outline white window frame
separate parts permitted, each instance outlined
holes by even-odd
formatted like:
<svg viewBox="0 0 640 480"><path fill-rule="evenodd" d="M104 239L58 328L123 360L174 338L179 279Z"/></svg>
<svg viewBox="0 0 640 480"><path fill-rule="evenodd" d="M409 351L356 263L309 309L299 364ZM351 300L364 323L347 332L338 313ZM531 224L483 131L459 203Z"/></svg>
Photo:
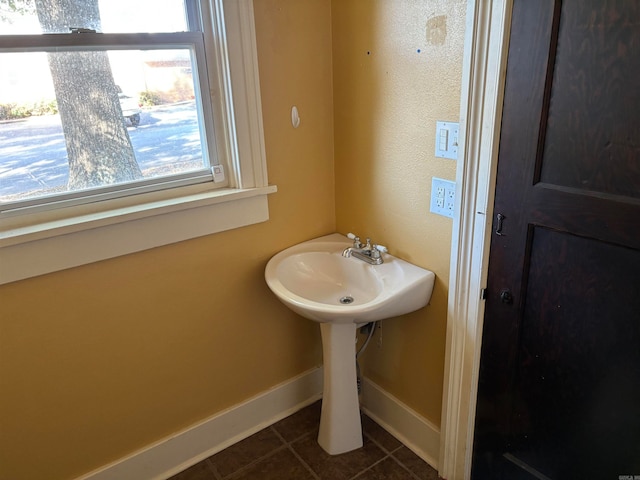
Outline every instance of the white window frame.
<svg viewBox="0 0 640 480"><path fill-rule="evenodd" d="M278 189L268 184L264 143L253 8L252 0L202 0L202 13L211 19L213 31L205 33L205 40L212 98L221 102L223 108L214 108L217 143L222 139L230 167L226 173L230 187L219 189L213 183L188 186L55 210L0 219L0 284L7 283L219 232L266 221L269 217L267 195Z"/></svg>

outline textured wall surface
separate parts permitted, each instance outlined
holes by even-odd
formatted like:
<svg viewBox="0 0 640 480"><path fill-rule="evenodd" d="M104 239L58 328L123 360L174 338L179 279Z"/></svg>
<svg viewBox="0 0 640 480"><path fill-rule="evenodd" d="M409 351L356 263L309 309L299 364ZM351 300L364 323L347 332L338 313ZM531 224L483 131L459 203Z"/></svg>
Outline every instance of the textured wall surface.
<svg viewBox="0 0 640 480"><path fill-rule="evenodd" d="M334 0L332 4L335 132L336 212L338 231L373 237L376 242L388 246L390 252L436 273L437 279L430 305L418 312L395 319L385 320L364 355L365 375L434 423L439 425L441 406L445 343L447 296L452 220L428 212L432 176L454 180L456 165L454 161L434 157L436 120L454 121L458 120L465 23L466 1L360 0Z"/></svg>
<svg viewBox="0 0 640 480"><path fill-rule="evenodd" d="M368 377L434 423L439 423L443 371L451 220L428 213L431 177L455 178L455 162L434 158L435 121L457 119L464 29L464 1L356 0L254 0L269 180L279 188L269 199L271 218L268 222L1 286L0 298L0 479L71 478L127 455L290 378L322 362L318 326L291 313L268 291L263 279L264 265L273 254L300 241L336 231L369 235L396 255L434 271L438 276L431 304L420 312L385 321L366 353L364 368ZM291 128L290 106L297 105L302 121L300 129Z"/></svg>
<svg viewBox="0 0 640 480"><path fill-rule="evenodd" d="M278 186L278 193L269 196L271 221L239 229L6 285L0 286L0 479L70 479L122 457L291 378L321 363L321 346L318 326L294 315L269 292L263 278L265 264L273 254L292 244L335 231L332 126L330 7L329 1L259 0L255 10L262 91L266 149L270 182ZM291 128L289 108L296 103L304 120L298 130Z"/></svg>

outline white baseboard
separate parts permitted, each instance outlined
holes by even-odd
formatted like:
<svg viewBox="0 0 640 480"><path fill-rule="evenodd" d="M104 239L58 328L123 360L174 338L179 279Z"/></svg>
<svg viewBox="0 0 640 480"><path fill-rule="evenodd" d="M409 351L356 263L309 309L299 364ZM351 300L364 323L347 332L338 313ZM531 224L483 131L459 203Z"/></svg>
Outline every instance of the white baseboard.
<svg viewBox="0 0 640 480"><path fill-rule="evenodd" d="M437 470L438 466L440 443L440 429L367 378L364 378L362 384L362 410L378 424L390 433L430 465Z"/></svg>
<svg viewBox="0 0 640 480"><path fill-rule="evenodd" d="M77 480L119 480L126 479L149 480L159 480L168 478L235 443L257 432L321 398L322 394L322 367L304 373L240 404L236 405L186 429L106 466L78 478Z"/></svg>

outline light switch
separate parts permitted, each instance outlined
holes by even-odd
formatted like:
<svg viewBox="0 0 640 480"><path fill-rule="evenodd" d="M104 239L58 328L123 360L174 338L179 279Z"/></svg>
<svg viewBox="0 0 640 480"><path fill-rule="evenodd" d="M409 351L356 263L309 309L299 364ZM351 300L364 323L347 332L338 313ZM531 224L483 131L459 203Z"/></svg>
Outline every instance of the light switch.
<svg viewBox="0 0 640 480"><path fill-rule="evenodd" d="M447 143L448 137L448 132L445 128L440 130L439 141L439 149L442 151L446 151L448 148L448 141Z"/></svg>
<svg viewBox="0 0 640 480"><path fill-rule="evenodd" d="M453 122L442 122L438 121L436 125L436 141L435 156L437 157L457 160L458 154L459 123Z"/></svg>

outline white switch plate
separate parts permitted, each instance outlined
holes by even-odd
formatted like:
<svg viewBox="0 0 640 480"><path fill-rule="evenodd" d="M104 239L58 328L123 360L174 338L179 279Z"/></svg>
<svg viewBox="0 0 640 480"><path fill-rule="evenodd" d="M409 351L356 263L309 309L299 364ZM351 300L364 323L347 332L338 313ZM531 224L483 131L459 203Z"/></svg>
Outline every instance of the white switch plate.
<svg viewBox="0 0 640 480"><path fill-rule="evenodd" d="M457 160L458 156L459 123L453 122L446 122L438 121L436 125L435 157Z"/></svg>
<svg viewBox="0 0 640 480"><path fill-rule="evenodd" d="M453 218L454 214L455 204L456 186L455 182L442 179L436 177L432 177L432 185L431 194L430 211L433 213L451 218Z"/></svg>

